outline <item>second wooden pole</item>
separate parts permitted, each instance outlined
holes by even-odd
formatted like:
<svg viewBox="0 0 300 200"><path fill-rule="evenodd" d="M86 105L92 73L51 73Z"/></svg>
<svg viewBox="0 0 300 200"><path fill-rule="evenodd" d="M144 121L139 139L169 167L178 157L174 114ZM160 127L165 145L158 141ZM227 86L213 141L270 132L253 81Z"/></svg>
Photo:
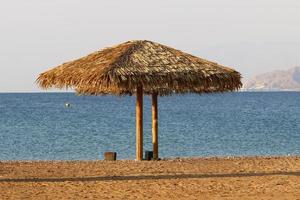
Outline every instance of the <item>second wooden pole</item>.
<svg viewBox="0 0 300 200"><path fill-rule="evenodd" d="M158 106L157 97L157 93L153 93L152 96L152 134L153 152L153 159L156 160L159 158L158 151Z"/></svg>

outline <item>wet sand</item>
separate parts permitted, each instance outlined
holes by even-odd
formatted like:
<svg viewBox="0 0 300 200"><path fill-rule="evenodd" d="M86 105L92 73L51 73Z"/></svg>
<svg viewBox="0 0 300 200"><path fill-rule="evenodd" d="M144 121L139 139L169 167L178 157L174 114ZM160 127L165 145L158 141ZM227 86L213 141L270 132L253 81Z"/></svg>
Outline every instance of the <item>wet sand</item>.
<svg viewBox="0 0 300 200"><path fill-rule="evenodd" d="M140 162L132 161L20 161L6 161L0 162L0 199L122 199L218 199L296 199L300 200L300 157L240 157L218 158L193 158L153 161L144 161Z"/></svg>

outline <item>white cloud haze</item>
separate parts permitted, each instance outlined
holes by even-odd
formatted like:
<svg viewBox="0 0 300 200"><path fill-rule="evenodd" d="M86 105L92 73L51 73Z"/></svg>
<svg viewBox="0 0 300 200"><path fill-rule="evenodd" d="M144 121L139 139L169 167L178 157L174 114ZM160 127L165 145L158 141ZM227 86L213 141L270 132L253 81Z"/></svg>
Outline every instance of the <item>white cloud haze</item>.
<svg viewBox="0 0 300 200"><path fill-rule="evenodd" d="M34 83L39 73L65 62L85 55L102 48L134 39L147 39L168 45L206 59L212 60L224 65L233 67L242 73L244 77L248 78L258 73L276 69L285 69L300 65L300 1L296 0L206 0L155 0L151 1L133 0L122 1L118 0L105 1L97 0L51 0L46 1L36 0L0 0L0 92L22 92L41 91Z"/></svg>

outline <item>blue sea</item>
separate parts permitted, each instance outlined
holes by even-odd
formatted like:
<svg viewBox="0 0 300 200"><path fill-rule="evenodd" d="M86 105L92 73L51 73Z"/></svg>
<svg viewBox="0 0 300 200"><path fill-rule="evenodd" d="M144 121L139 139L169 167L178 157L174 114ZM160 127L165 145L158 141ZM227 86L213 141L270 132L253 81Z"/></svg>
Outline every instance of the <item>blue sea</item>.
<svg viewBox="0 0 300 200"><path fill-rule="evenodd" d="M269 155L300 155L300 93L294 92L235 92L237 93L176 95L165 97L159 97L159 145L160 157L213 156ZM116 151L119 159L135 159L135 96L118 97L114 96L78 96L73 93L24 93L20 94L2 93L0 97L0 160L88 160L103 159L104 151ZM151 102L149 96L144 96L144 150L151 150ZM70 103L70 107L66 107L65 103Z"/></svg>

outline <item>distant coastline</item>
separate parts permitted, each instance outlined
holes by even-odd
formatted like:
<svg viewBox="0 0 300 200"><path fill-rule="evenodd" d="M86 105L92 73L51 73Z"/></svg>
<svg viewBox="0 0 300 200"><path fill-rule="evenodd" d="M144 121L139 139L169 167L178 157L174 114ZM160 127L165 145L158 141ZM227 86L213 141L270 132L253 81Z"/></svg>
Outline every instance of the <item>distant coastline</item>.
<svg viewBox="0 0 300 200"><path fill-rule="evenodd" d="M244 82L242 90L251 91L300 91L300 67L295 67L288 70L278 70L265 73L255 76L247 81Z"/></svg>

